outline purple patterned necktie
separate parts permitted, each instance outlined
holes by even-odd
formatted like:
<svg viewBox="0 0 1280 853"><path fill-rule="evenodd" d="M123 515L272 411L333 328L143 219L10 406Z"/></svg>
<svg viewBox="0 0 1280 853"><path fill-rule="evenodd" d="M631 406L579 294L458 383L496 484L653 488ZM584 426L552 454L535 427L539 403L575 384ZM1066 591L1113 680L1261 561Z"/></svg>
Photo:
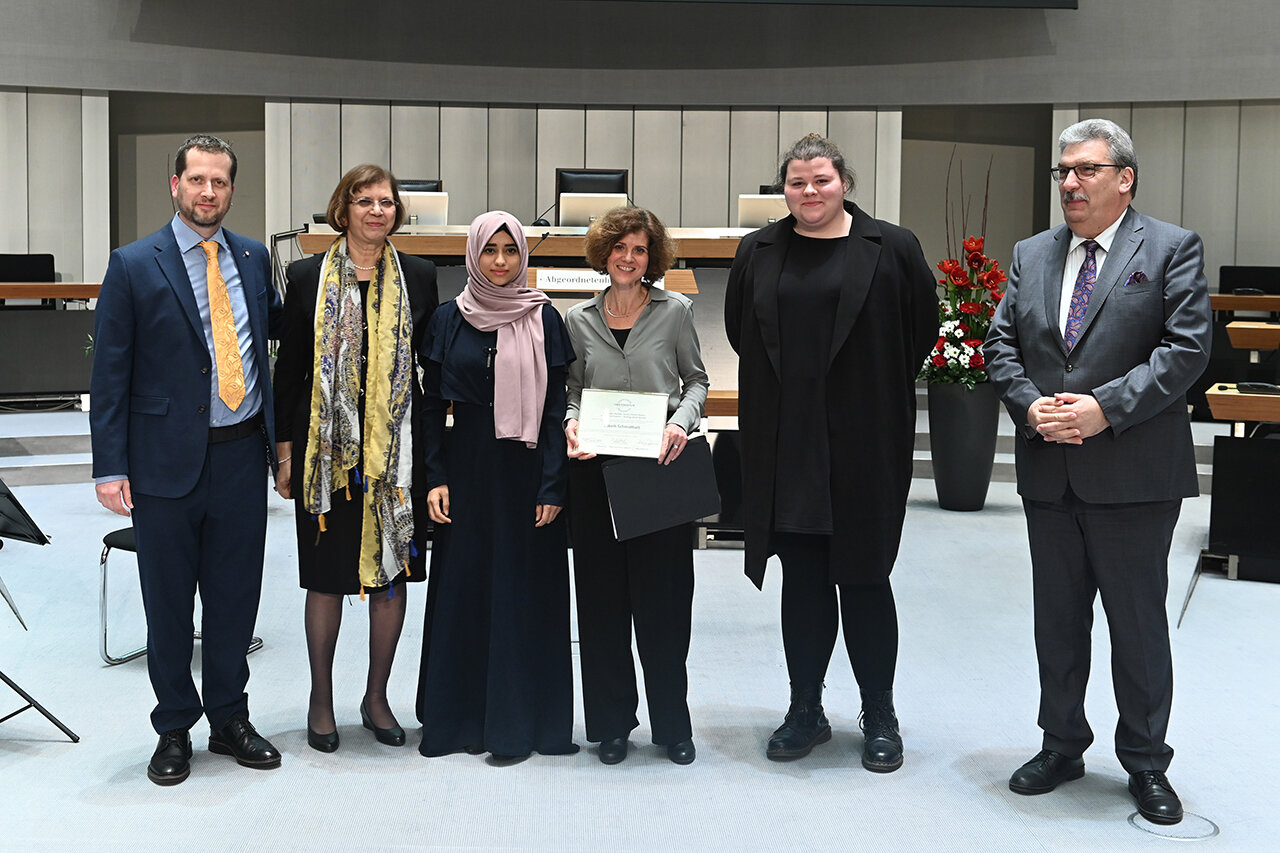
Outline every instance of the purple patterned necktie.
<svg viewBox="0 0 1280 853"><path fill-rule="evenodd" d="M1093 240L1086 240L1082 244L1086 250L1086 256L1078 274L1072 294L1064 338L1068 352L1073 348L1081 330L1082 325L1097 278L1097 267L1095 253L1099 244Z"/></svg>

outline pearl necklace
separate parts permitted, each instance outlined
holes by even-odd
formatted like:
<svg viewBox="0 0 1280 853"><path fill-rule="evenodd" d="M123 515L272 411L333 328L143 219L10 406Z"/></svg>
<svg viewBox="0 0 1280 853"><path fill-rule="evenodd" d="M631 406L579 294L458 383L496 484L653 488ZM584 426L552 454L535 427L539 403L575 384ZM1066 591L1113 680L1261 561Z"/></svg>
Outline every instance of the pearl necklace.
<svg viewBox="0 0 1280 853"><path fill-rule="evenodd" d="M363 266L356 264L352 259L352 264L355 269L361 271L372 271L377 268L377 264L370 266Z"/></svg>
<svg viewBox="0 0 1280 853"><path fill-rule="evenodd" d="M603 305L607 315L615 319L624 319L630 317L635 314L645 306L649 300L649 295L647 291L644 298L636 308L629 312L621 314L615 313L608 308L608 298L605 299Z"/></svg>

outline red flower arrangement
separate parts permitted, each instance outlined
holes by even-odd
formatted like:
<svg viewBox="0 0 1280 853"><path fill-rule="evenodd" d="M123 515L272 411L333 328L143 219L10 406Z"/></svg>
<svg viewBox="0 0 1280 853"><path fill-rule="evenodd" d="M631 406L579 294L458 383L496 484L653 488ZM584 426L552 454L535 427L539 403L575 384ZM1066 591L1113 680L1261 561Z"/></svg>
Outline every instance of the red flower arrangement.
<svg viewBox="0 0 1280 853"><path fill-rule="evenodd" d="M958 247L962 251L952 252L953 219L949 197L950 163L947 178L946 230L948 258L936 264L943 276L939 279L939 337L936 345L921 367L920 379L930 382L946 382L959 383L970 389L988 380L981 347L997 305L1003 296L1007 276L999 267L998 262L984 254L986 218L989 195L990 164L988 170L980 236L968 236ZM963 215L959 226L961 235L967 230ZM961 192L963 196L963 174L961 170Z"/></svg>

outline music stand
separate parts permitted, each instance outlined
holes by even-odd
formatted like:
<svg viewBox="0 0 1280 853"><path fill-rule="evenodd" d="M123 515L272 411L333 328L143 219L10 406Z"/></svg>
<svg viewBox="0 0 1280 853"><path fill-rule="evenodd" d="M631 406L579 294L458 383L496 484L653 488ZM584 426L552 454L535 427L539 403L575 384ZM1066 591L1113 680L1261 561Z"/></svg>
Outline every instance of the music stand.
<svg viewBox="0 0 1280 853"><path fill-rule="evenodd" d="M4 482L0 478L0 548L2 550L5 538L42 545L48 544L49 540L30 517ZM78 743L80 738L4 673L0 670L0 679L28 704L0 718L0 724L29 709L35 709L56 726L74 743ZM0 579L0 591L25 631L26 626L2 579Z"/></svg>

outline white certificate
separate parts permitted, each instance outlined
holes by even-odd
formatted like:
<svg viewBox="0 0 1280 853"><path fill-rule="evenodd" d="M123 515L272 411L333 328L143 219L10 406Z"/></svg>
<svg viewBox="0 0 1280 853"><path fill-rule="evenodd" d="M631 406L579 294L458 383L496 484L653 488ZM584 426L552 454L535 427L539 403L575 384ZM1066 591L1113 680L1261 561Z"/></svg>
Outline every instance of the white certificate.
<svg viewBox="0 0 1280 853"><path fill-rule="evenodd" d="M662 393L613 391L598 389L583 389L579 410L579 443L582 450L599 454L654 458L658 457L667 418L668 395Z"/></svg>

